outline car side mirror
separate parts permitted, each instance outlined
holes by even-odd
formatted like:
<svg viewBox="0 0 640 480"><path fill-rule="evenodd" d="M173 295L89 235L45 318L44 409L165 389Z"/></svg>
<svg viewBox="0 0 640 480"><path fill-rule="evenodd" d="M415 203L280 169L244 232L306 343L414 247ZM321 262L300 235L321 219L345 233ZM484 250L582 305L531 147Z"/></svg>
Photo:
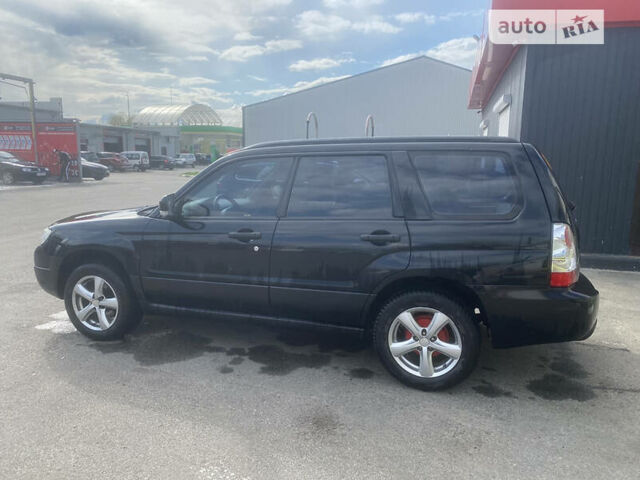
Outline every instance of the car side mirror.
<svg viewBox="0 0 640 480"><path fill-rule="evenodd" d="M166 195L160 200L159 205L159 211L161 217L166 218L175 215L174 209L175 197L175 193L170 194Z"/></svg>

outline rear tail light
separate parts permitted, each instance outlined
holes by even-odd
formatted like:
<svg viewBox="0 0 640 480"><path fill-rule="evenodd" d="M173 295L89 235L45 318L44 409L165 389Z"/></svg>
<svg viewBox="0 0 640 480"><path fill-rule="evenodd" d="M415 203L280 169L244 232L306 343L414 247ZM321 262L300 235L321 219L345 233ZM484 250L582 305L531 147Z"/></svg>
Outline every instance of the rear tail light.
<svg viewBox="0 0 640 480"><path fill-rule="evenodd" d="M579 274L579 270L577 252L572 231L568 225L561 223L553 224L552 251L550 286L555 287L567 287L573 284L578 280Z"/></svg>

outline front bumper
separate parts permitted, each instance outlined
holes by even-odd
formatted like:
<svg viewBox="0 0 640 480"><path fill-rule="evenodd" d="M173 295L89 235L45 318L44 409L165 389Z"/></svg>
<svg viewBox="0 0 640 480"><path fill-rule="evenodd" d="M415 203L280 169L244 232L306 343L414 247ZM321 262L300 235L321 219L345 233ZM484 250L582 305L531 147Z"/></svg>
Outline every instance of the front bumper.
<svg viewBox="0 0 640 480"><path fill-rule="evenodd" d="M39 267L35 266L34 270L36 278L40 286L48 293L57 297L59 297L59 293L57 289L57 278L51 270L43 267Z"/></svg>
<svg viewBox="0 0 640 480"><path fill-rule="evenodd" d="M56 254L60 247L57 242L52 242L51 238L44 243L38 246L34 252L34 273L39 284L46 292L59 298L62 298L58 283L58 275L60 267L60 261Z"/></svg>
<svg viewBox="0 0 640 480"><path fill-rule="evenodd" d="M513 287L497 286L485 287L480 295L488 322L493 346L499 348L538 344L583 340L589 337L595 329L599 304L599 294L585 275L580 274L578 282L568 288L554 288L534 289L523 287Z"/></svg>

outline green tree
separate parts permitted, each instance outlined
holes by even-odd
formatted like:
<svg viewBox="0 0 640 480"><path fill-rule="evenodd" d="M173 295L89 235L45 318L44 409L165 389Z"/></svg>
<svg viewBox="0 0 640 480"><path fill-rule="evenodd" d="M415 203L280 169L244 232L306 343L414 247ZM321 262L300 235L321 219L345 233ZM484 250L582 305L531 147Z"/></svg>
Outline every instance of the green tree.
<svg viewBox="0 0 640 480"><path fill-rule="evenodd" d="M121 112L117 112L119 113L112 114L109 118L108 123L113 126L130 126L130 120L125 113Z"/></svg>

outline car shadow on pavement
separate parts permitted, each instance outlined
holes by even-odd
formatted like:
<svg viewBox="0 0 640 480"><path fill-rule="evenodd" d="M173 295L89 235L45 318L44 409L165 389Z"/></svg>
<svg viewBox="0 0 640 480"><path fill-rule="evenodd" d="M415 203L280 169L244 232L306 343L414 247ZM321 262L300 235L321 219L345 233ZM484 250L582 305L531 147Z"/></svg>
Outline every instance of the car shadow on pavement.
<svg viewBox="0 0 640 480"><path fill-rule="evenodd" d="M73 346L84 346L103 355L115 355L128 364L133 360L140 368L154 368L205 357L213 359L217 372L229 380L255 374L282 377L300 370L314 370L328 376L376 382L376 388L404 388L382 368L368 340L337 332L266 326L250 320L216 321L210 319L148 316L135 331L118 342L93 342L75 333L57 338L68 337L71 344L65 346L69 355L75 355ZM492 348L485 334L478 366L467 380L447 391L450 395L464 393L493 401L526 399L531 400L587 402L606 392L614 394L640 394L640 387L626 383L627 370L638 361L637 355L626 349L588 342L542 345L501 350ZM105 363L93 355L82 354L83 362ZM198 370L184 369L187 376L203 374Z"/></svg>

